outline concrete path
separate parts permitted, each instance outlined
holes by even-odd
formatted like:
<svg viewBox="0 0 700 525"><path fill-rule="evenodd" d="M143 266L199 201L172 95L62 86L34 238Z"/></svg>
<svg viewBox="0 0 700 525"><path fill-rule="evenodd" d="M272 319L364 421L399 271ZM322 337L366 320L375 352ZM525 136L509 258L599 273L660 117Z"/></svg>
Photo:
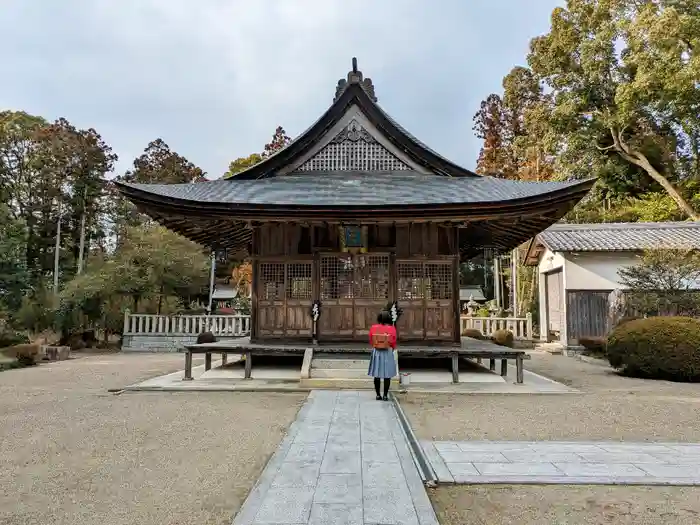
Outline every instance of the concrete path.
<svg viewBox="0 0 700 525"><path fill-rule="evenodd" d="M700 444L666 443L598 442L479 442L475 441L455 442L423 441L421 445L441 483L485 484L503 483L512 484L628 484L641 485L700 485Z"/></svg>
<svg viewBox="0 0 700 525"><path fill-rule="evenodd" d="M261 525L265 524L292 525L392 525L439 525L391 402L376 401L373 393L353 391L312 391L287 435L269 462L255 487L234 520L233 525Z"/></svg>

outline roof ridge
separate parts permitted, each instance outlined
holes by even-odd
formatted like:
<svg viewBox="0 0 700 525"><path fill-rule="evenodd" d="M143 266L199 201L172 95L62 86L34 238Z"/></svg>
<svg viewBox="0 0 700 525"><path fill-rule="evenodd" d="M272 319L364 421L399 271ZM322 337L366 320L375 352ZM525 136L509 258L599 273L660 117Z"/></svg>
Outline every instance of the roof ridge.
<svg viewBox="0 0 700 525"><path fill-rule="evenodd" d="M696 221L662 221L658 222L625 222L603 223L558 223L551 226L542 233L552 232L610 230L631 229L653 229L676 228L700 228L700 222Z"/></svg>

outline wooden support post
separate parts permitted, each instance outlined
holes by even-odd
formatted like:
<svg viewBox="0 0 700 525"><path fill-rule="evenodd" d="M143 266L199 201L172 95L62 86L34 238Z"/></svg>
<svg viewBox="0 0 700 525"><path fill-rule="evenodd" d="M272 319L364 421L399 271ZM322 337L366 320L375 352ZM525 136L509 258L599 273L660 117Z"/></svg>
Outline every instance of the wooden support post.
<svg viewBox="0 0 700 525"><path fill-rule="evenodd" d="M482 363L482 359L483 358L479 357L477 359L477 364L481 365Z"/></svg>
<svg viewBox="0 0 700 525"><path fill-rule="evenodd" d="M451 355L452 378L453 383L459 383L459 356L456 352Z"/></svg>
<svg viewBox="0 0 700 525"><path fill-rule="evenodd" d="M502 360L501 358L501 376L503 377L507 377L507 359L503 358Z"/></svg>
<svg viewBox="0 0 700 525"><path fill-rule="evenodd" d="M249 379L251 378L252 366L252 352L249 351L245 353L245 368L244 377L245 379Z"/></svg>
<svg viewBox="0 0 700 525"><path fill-rule="evenodd" d="M185 351L185 370L183 380L188 381L193 380L192 373L192 353L189 351Z"/></svg>
<svg viewBox="0 0 700 525"><path fill-rule="evenodd" d="M205 371L207 371L211 370L212 360L212 354L208 352L206 353L205 354Z"/></svg>
<svg viewBox="0 0 700 525"><path fill-rule="evenodd" d="M489 360L489 370L491 371L495 371L496 366L495 365L495 360L496 359L492 358L490 359Z"/></svg>
<svg viewBox="0 0 700 525"><path fill-rule="evenodd" d="M224 366L227 364L227 353L222 353L221 358L221 365Z"/></svg>
<svg viewBox="0 0 700 525"><path fill-rule="evenodd" d="M516 380L518 384L520 384L524 383L523 370L523 366L524 362L522 353L516 356Z"/></svg>

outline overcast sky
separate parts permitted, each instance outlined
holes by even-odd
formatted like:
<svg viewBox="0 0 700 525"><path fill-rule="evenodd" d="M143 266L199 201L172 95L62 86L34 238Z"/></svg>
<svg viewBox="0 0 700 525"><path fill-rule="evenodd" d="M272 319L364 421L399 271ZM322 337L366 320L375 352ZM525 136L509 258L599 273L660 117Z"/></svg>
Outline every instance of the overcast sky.
<svg viewBox="0 0 700 525"><path fill-rule="evenodd" d="M373 80L380 105L413 134L445 156L469 168L474 167L480 146L472 131L472 118L483 98L500 88L502 78L514 65L524 64L530 38L548 30L551 10L564 1L544 0L75 0L54 1L0 0L0 44L3 74L0 83L0 109L24 110L51 120L63 116L79 127L94 127L120 156L117 172L126 170L149 142L160 136L170 147L204 169L212 178L221 176L231 159L260 151L279 124L293 137L308 127L331 104L337 80L348 73L353 55L358 58L359 69Z"/></svg>

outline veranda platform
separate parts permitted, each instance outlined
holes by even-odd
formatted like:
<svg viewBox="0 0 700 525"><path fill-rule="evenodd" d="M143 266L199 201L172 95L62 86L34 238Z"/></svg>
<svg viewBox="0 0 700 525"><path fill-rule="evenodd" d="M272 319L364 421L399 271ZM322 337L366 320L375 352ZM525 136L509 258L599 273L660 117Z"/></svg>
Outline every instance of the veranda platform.
<svg viewBox="0 0 700 525"><path fill-rule="evenodd" d="M367 350L367 345L356 343L310 344L262 343L253 343L247 336L237 339L211 343L195 344L185 346L185 371L184 380L192 380L192 355L197 354L205 354L205 370L211 370L212 354L220 354L224 363L228 354L245 355L245 378L250 379L254 356L304 356L304 364L310 364L314 352L346 354L356 354ZM523 384L523 363L527 353L521 349L513 349L466 337L462 337L460 346L444 345L409 344L400 346L397 350L400 357L423 358L450 358L454 384L459 382L459 359L463 358L476 360L480 364L483 359L489 359L489 369L493 372L496 368L496 358L501 360L501 377L508 377L508 360L514 360L516 367L516 382Z"/></svg>

